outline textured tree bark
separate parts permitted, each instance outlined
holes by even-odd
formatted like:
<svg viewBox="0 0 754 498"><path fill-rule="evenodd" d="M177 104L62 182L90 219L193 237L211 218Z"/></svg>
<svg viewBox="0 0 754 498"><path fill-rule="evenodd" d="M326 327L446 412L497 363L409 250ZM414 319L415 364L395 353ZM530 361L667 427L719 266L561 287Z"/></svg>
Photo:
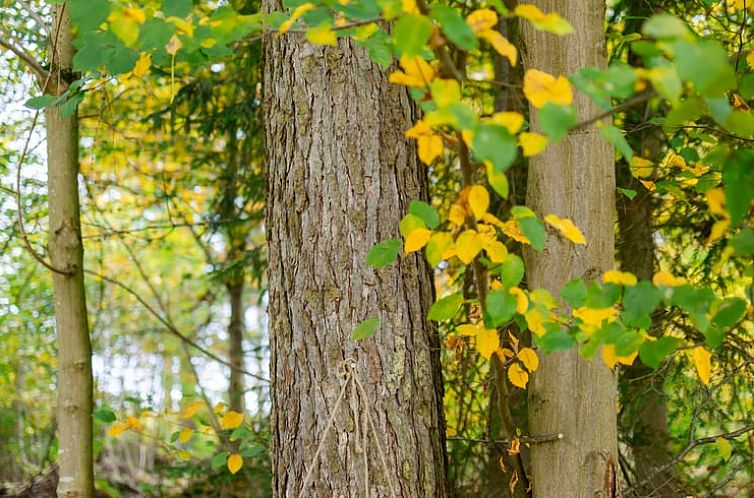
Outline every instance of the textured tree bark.
<svg viewBox="0 0 754 498"><path fill-rule="evenodd" d="M266 154L269 168L267 230L269 253L269 308L271 341L273 493L277 497L363 497L367 486L371 497L442 497L447 495L438 332L425 319L434 296L429 267L416 255L401 258L400 263L374 271L364 262L368 251L376 242L398 236L397 226L412 199L428 198L426 170L418 163L414 146L402 136L417 115L406 90L387 83L386 74L350 41L340 40L337 47L314 47L295 34L268 38L264 51L264 90ZM354 327L369 316L381 319L380 329L372 338L357 342L350 338ZM280 9L280 2L266 0L265 10ZM348 374L356 378L343 390Z"/></svg>
<svg viewBox="0 0 754 498"><path fill-rule="evenodd" d="M228 284L227 287L229 294L231 311L228 329L229 337L229 359L232 366L230 374L229 393L229 405L230 409L243 414L244 408L244 384L243 371L244 367L243 348L244 317L243 294L243 280L239 281Z"/></svg>
<svg viewBox="0 0 754 498"><path fill-rule="evenodd" d="M597 355L593 361L586 361L574 350L544 356L538 371L533 375L529 392L529 423L532 436L562 432L564 440L531 446L531 463L535 497L616 497L617 440L616 417L616 377ZM613 266L615 206L615 178L613 149L600 138L597 128L591 127L570 133L565 139L530 159L527 197L529 206L540 215L553 214L571 219L581 228L588 242L586 246L577 246L550 233L544 252L526 251L528 286L544 288L557 295L564 284L577 276L589 282ZM566 37L560 37L535 30L528 22L523 27L526 69L538 69L554 74L572 74L584 66L604 67L606 63L604 32L605 3L601 0L538 0L534 2L544 12L556 11L573 24L576 32ZM580 121L597 114L599 110L585 95L576 94L575 103ZM534 129L540 129L537 110L531 109L531 121Z"/></svg>
<svg viewBox="0 0 754 498"><path fill-rule="evenodd" d="M58 496L68 498L92 497L93 493L92 428L93 387L91 361L91 347L88 326L83 271L83 248L80 229L78 185L78 122L76 117L61 118L58 107L50 107L46 113L49 216L49 253L52 265L68 274L53 272L53 285L58 349L57 420L59 446L58 455L60 470L57 490ZM65 4L53 5L53 33L57 33L57 40L52 40L50 52L52 78L46 90L59 97L66 91L71 75L71 64L74 53L69 19Z"/></svg>

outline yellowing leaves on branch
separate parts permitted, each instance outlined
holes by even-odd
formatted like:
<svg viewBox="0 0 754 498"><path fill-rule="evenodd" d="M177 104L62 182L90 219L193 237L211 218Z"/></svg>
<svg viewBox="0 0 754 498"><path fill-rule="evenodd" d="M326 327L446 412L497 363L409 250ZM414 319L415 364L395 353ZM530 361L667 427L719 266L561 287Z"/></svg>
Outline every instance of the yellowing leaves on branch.
<svg viewBox="0 0 754 498"><path fill-rule="evenodd" d="M226 430L230 429L234 429L240 426L243 422L243 414L231 410L224 414L220 422L221 428Z"/></svg>
<svg viewBox="0 0 754 498"><path fill-rule="evenodd" d="M623 272L615 270L610 270L604 273L603 280L604 283L609 283L628 286L633 286L637 285L638 281L636 276L629 272Z"/></svg>
<svg viewBox="0 0 754 498"><path fill-rule="evenodd" d="M556 13L552 13L544 14L537 6L529 4L518 4L514 10L514 14L528 20L537 28L541 30L551 32L558 35L564 35L572 33L574 30L573 26L565 19Z"/></svg>
<svg viewBox="0 0 754 498"><path fill-rule="evenodd" d="M417 145L419 158L424 164L429 165L438 157L442 154L444 147L442 137L434 133L431 127L423 120L418 120L414 126L405 132L405 136L409 138L413 138L417 140Z"/></svg>
<svg viewBox="0 0 754 498"><path fill-rule="evenodd" d="M570 105L573 100L573 92L570 84L566 77L562 75L555 77L545 72L535 69L529 69L524 76L524 83L523 90L526 97L533 106L537 108L542 108L548 103L552 103L558 105Z"/></svg>
<svg viewBox="0 0 754 498"><path fill-rule="evenodd" d="M703 384L707 385L710 381L711 371L711 354L704 346L696 346L692 352L692 358L698 375Z"/></svg>

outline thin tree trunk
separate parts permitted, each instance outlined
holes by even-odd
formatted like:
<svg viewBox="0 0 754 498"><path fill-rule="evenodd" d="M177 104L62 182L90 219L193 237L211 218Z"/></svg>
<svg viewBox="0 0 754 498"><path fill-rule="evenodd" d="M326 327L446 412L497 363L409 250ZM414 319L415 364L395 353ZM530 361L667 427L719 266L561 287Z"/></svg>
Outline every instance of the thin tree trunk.
<svg viewBox="0 0 754 498"><path fill-rule="evenodd" d="M535 497L616 497L617 440L616 417L616 376L602 361L598 354L592 362L582 359L575 349L543 357L538 371L533 375L529 392L529 423L532 436L562 432L564 440L531 446L531 462ZM615 206L615 178L613 149L600 138L594 126L575 132L530 160L527 197L529 206L540 215L553 214L571 219L581 228L588 242L586 246L577 246L552 234L548 237L546 249L542 252L526 251L528 283L531 288L544 288L557 295L564 284L573 278L594 279L613 266ZM575 33L563 38L536 30L528 23L524 23L523 36L527 69L538 69L554 74L572 74L584 66L604 67L606 63L604 29L605 4L603 0L538 0L534 2L543 12L556 11L574 25ZM575 103L580 121L596 114L600 111L585 95L576 94ZM532 108L531 121L534 129L540 129L538 112Z"/></svg>
<svg viewBox="0 0 754 498"><path fill-rule="evenodd" d="M59 497L74 498L91 497L93 493L92 428L93 387L91 361L91 346L88 328L83 271L83 248L80 229L78 185L78 122L76 116L65 118L60 116L59 107L50 107L46 112L49 214L50 225L49 252L52 265L68 274L53 272L53 285L58 349L57 416L60 474L57 490ZM46 90L58 97L65 92L72 76L71 65L74 51L66 3L53 5L53 33L57 33L57 40L52 40L50 51L52 78Z"/></svg>
<svg viewBox="0 0 754 498"><path fill-rule="evenodd" d="M338 47L316 47L291 34L267 39L264 54L266 148L269 171L267 229L269 249L273 489L275 497L362 497L368 485L370 497L446 497L442 388L437 331L425 319L434 294L428 266L415 254L379 271L369 268L365 261L368 250L379 241L398 236L397 226L412 199L428 197L426 173L403 134L417 116L406 89L387 84L386 74L349 40L340 40ZM355 325L372 316L382 321L374 337L358 342L350 338ZM266 0L266 10L280 9L280 3Z"/></svg>
<svg viewBox="0 0 754 498"><path fill-rule="evenodd" d="M241 275L240 283L236 282L226 285L229 293L231 313L228 329L229 339L229 359L232 366L230 374L229 397L230 409L243 414L244 408L244 390L245 392L243 373L244 366L243 349L244 316L243 295L243 279Z"/></svg>

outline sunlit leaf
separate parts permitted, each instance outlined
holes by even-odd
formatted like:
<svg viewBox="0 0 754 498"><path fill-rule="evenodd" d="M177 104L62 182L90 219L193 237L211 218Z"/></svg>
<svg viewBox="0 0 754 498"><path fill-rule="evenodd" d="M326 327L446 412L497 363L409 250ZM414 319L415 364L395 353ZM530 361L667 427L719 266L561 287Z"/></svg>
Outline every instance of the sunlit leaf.
<svg viewBox="0 0 754 498"><path fill-rule="evenodd" d="M222 429L226 430L230 429L234 429L240 426L243 422L243 414L232 410L231 410L226 413L222 416L220 423Z"/></svg>
<svg viewBox="0 0 754 498"><path fill-rule="evenodd" d="M232 454L228 457L227 464L228 470L234 475L242 468L243 464L243 458L238 454Z"/></svg>
<svg viewBox="0 0 754 498"><path fill-rule="evenodd" d="M554 227L567 239L576 244L587 244L584 236L580 230L570 219L564 218L560 218L556 215L550 214L545 216L545 221Z"/></svg>
<svg viewBox="0 0 754 498"><path fill-rule="evenodd" d="M526 388L529 378L529 374L523 369L519 363L513 361L508 369L508 378L513 385L520 388Z"/></svg>
<svg viewBox="0 0 754 498"><path fill-rule="evenodd" d="M707 385L710 381L711 367L711 354L704 346L698 346L693 349L692 354L693 361L698 375L703 384Z"/></svg>

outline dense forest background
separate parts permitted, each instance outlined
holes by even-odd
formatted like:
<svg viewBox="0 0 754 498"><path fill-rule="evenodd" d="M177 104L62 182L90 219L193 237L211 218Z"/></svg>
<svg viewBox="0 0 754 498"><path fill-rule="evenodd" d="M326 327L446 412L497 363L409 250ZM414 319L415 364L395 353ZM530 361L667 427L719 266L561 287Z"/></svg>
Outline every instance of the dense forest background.
<svg viewBox="0 0 754 498"><path fill-rule="evenodd" d="M750 207L754 196L754 50L751 30L754 7L744 0L471 2L464 1L212 2L181 0L4 1L0 10L0 496L52 496L60 475L95 486L98 496L316 496L315 487L358 497L373 481L372 496L537 496L561 470L559 457L581 469L594 467L613 496L754 496L753 340L754 236ZM584 366L583 379L548 357ZM565 497L591 480L562 482ZM554 457L560 441L583 452ZM536 408L551 394L562 410ZM61 311L79 290L79 311ZM571 182L584 189L562 195L556 189ZM63 342L60 326L73 331L74 344ZM92 496L84 487L59 496ZM417 469L398 461L415 454ZM93 460L93 478L81 469ZM385 392L401 392L392 405Z"/></svg>

